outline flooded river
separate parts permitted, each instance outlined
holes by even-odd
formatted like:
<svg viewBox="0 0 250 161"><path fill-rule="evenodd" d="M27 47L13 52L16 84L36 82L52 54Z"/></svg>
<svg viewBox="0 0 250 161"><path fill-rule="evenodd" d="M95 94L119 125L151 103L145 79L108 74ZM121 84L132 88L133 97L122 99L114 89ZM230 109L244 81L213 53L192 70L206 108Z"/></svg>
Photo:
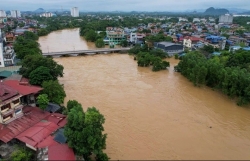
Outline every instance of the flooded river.
<svg viewBox="0 0 250 161"><path fill-rule="evenodd" d="M138 67L132 56L125 54L105 54L92 56L55 58L55 60L64 66L64 77L60 78L60 82L64 85L67 95L65 102L74 99L80 102L84 108L93 106L97 107L106 119L105 126L105 131L108 135L106 152L112 160L145 160L188 159L250 159L250 110L247 108L239 107L226 96L209 88L205 87L200 88L196 87L183 76L173 71L174 65L178 64L178 60L168 59L172 65L167 71L153 72L148 68ZM70 30L56 31L45 37L41 37L39 41L41 48L44 52L51 51L61 51L72 50L73 45L76 49L83 49L94 48L93 44L88 43L79 36L79 29Z"/></svg>

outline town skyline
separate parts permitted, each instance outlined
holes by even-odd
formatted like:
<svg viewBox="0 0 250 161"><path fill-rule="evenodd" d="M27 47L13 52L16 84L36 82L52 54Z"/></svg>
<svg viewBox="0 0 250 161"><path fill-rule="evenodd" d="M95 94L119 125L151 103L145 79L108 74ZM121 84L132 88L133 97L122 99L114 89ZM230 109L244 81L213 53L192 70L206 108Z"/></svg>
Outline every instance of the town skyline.
<svg viewBox="0 0 250 161"><path fill-rule="evenodd" d="M236 8L240 9L249 10L250 6L250 1L242 0L238 0L237 2L229 0L192 0L191 2L186 0L181 0L177 1L171 0L165 1L167 0L157 0L153 1L145 0L136 0L138 1L130 0L119 0L119 3L117 3L117 0L83 0L85 1L79 0L45 0L41 1L25 0L19 1L21 0L10 0L2 3L0 9L5 10L14 10L29 11L33 11L39 8L42 8L46 10L55 9L61 9L68 10L73 7L78 7L80 11L139 11L150 11L148 12L157 11L164 11L175 12L197 10L204 10L210 7L219 8Z"/></svg>

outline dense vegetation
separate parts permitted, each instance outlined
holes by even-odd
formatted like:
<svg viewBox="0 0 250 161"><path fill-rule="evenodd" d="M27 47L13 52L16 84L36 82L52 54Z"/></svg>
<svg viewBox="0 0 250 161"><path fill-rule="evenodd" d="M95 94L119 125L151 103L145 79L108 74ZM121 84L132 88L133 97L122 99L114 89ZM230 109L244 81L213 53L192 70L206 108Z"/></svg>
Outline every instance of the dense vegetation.
<svg viewBox="0 0 250 161"><path fill-rule="evenodd" d="M63 77L63 66L58 64L51 58L47 57L43 57L38 43L36 41L38 40L38 36L35 34L31 32L24 32L24 36L18 36L18 37L14 44L14 48L18 58L21 59L21 64L22 66L20 70L20 74L25 77L28 78L30 83L34 85L38 85L43 87L43 89L42 93L47 95L50 102L53 102L58 104L62 104L66 95L62 85L61 86L57 80L58 77ZM45 105L40 103L41 107L43 110ZM42 100L43 97L42 96L40 100Z"/></svg>
<svg viewBox="0 0 250 161"><path fill-rule="evenodd" d="M152 71L156 71L165 70L170 66L169 62L161 59L163 59L168 57L168 54L159 49L149 49L147 45L146 44L141 47L140 45L137 45L129 50L129 53L135 55L135 60L137 60L138 67L139 66L144 67L152 66Z"/></svg>
<svg viewBox="0 0 250 161"><path fill-rule="evenodd" d="M181 74L188 78L192 82L197 86L206 85L213 88L221 90L224 93L232 98L237 98L238 101L237 104L240 105L248 104L250 101L250 52L241 50L234 53L225 52L220 56L216 56L210 59L208 59L203 55L198 52L191 52L182 57L182 59L179 63L175 68L175 70L181 72Z"/></svg>
<svg viewBox="0 0 250 161"><path fill-rule="evenodd" d="M95 156L96 160L103 161L108 161L109 158L108 158L107 154L102 151L106 148L106 142L107 134L103 134L104 129L103 125L105 121L105 119L103 115L94 107L88 108L86 112L84 112L82 107L81 104L74 100L67 103L68 107L67 106L68 112L67 123L65 127L65 136L67 137L68 145L72 148L73 148L77 155L85 157L84 158L84 160L89 161L91 156Z"/></svg>

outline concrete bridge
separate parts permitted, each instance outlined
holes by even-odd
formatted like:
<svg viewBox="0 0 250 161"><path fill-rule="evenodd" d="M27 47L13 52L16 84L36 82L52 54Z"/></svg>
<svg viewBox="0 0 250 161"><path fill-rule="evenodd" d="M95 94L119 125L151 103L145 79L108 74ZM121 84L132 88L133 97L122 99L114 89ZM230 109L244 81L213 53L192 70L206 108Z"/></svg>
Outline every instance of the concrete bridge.
<svg viewBox="0 0 250 161"><path fill-rule="evenodd" d="M117 52L118 53L126 52L131 48L102 48L100 49L83 50L67 51L57 52L53 52L43 53L43 56L50 56L54 57L67 56L74 56L83 55L87 55L102 54L113 53Z"/></svg>

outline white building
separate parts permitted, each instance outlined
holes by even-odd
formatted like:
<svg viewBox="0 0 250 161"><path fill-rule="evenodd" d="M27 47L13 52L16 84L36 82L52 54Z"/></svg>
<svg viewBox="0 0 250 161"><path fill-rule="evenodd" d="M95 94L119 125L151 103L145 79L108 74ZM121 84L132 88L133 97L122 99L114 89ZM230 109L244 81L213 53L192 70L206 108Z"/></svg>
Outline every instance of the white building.
<svg viewBox="0 0 250 161"><path fill-rule="evenodd" d="M193 22L200 22L201 21L200 18L193 18Z"/></svg>
<svg viewBox="0 0 250 161"><path fill-rule="evenodd" d="M4 62L3 49L3 40L0 36L0 67L4 67ZM0 31L1 33L1 28Z"/></svg>
<svg viewBox="0 0 250 161"><path fill-rule="evenodd" d="M146 36L145 34L139 33L132 33L131 31L130 36L130 37L129 41L134 44L139 44L143 43L143 41Z"/></svg>
<svg viewBox="0 0 250 161"><path fill-rule="evenodd" d="M71 9L71 16L74 17L79 17L79 11L78 7L74 7L72 8Z"/></svg>
<svg viewBox="0 0 250 161"><path fill-rule="evenodd" d="M47 13L40 14L40 17L52 17L54 14L50 12L45 12Z"/></svg>
<svg viewBox="0 0 250 161"><path fill-rule="evenodd" d="M17 10L12 10L11 13L11 17L16 18L21 17L21 12Z"/></svg>
<svg viewBox="0 0 250 161"><path fill-rule="evenodd" d="M221 15L219 18L219 23L228 24L232 24L233 22L233 16L229 14L224 14L226 15Z"/></svg>
<svg viewBox="0 0 250 161"><path fill-rule="evenodd" d="M6 12L4 10L0 10L0 17L6 17Z"/></svg>
<svg viewBox="0 0 250 161"><path fill-rule="evenodd" d="M186 48L191 48L192 47L192 43L191 39L183 39L183 46L188 47Z"/></svg>
<svg viewBox="0 0 250 161"><path fill-rule="evenodd" d="M188 19L187 18L179 17L179 22L188 22Z"/></svg>

